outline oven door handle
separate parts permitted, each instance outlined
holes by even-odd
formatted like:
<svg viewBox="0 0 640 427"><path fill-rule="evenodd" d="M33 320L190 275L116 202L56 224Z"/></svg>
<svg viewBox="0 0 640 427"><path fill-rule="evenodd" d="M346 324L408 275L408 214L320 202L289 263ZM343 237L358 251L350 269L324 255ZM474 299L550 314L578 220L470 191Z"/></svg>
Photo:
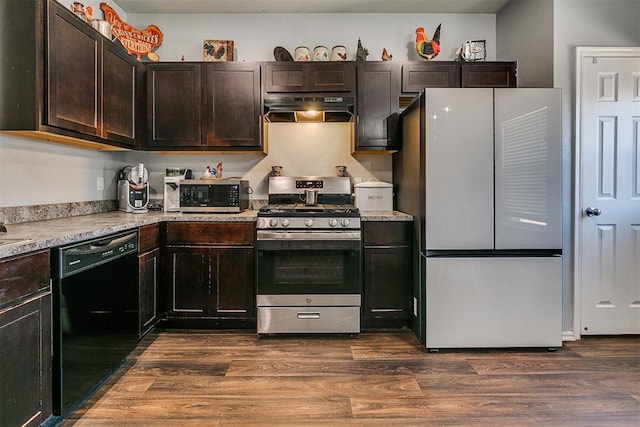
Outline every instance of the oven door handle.
<svg viewBox="0 0 640 427"><path fill-rule="evenodd" d="M284 232L280 231L265 231L259 230L256 235L257 241L334 241L338 240L343 241L361 241L361 231L337 232L333 232L329 231L325 232L321 231L288 231Z"/></svg>
<svg viewBox="0 0 640 427"><path fill-rule="evenodd" d="M297 319L304 320L315 320L320 319L320 313L318 312L298 312L297 315Z"/></svg>

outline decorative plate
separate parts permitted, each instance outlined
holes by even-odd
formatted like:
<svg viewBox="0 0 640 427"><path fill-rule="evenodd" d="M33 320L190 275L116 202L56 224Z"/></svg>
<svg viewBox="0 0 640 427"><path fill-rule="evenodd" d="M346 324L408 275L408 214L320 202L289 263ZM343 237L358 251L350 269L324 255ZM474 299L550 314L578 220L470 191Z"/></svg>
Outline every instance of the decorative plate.
<svg viewBox="0 0 640 427"><path fill-rule="evenodd" d="M293 61L293 57L292 56L285 48L279 46L274 48L274 56L276 61Z"/></svg>

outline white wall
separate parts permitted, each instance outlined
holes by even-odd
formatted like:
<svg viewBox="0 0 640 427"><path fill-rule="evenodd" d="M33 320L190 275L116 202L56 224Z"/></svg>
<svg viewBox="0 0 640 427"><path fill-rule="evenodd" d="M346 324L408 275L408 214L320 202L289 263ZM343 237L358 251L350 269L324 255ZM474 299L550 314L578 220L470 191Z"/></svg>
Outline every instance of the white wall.
<svg viewBox="0 0 640 427"><path fill-rule="evenodd" d="M518 87L553 87L553 0L511 0L497 15L496 25L497 55L498 60L518 60Z"/></svg>
<svg viewBox="0 0 640 427"><path fill-rule="evenodd" d="M124 155L120 152L102 152L47 143L0 134L0 207L23 206L29 205L104 200L113 200L116 196L117 175L124 163ZM97 177L104 177L104 191L97 191Z"/></svg>
<svg viewBox="0 0 640 427"><path fill-rule="evenodd" d="M640 46L640 0L554 0L554 87L562 88L563 98L563 159L564 245L565 251L563 267L564 286L563 293L563 327L565 331L573 331L573 301L574 295L573 272L574 249L572 244L574 231L572 221L573 213L577 207L573 205L575 190L573 186L573 165L574 153L575 76L576 46L606 46L625 47Z"/></svg>
<svg viewBox="0 0 640 427"><path fill-rule="evenodd" d="M421 60L415 52L415 27L424 27L427 35L432 36L438 24L442 24L441 33L441 54L434 60L454 60L455 50L465 41L483 39L487 41L488 60L495 59L495 14L217 14L150 15L128 14L128 23L140 29L152 24L157 25L164 34L164 41L156 51L162 61L180 61L183 55L186 61L201 61L203 41L209 39L233 40L236 50L236 61L274 61L273 51L276 46L283 46L292 54L297 46L306 46L311 49L320 44L330 49L336 45L345 45L352 60L356 51L358 37L369 51L368 60L379 61L384 47L392 55L394 60Z"/></svg>
<svg viewBox="0 0 640 427"><path fill-rule="evenodd" d="M248 180L254 191L253 199L267 199L267 179L273 165L283 166L284 174L289 176L306 175L334 175L336 165L345 165L350 175L363 181L374 180L391 182L391 155L359 155L355 157L350 154L350 125L346 123L302 123L298 124L282 123L274 123L269 125L269 155L242 155L209 153L205 155L178 154L174 155L130 152L126 154L126 163L131 164L143 162L150 173L151 197L162 197L163 178L166 167L192 168L195 177L201 177L206 166L214 166L223 162L223 177L241 177Z"/></svg>
<svg viewBox="0 0 640 427"><path fill-rule="evenodd" d="M226 176L241 176L248 179L256 191L255 198L265 198L264 178L272 165L284 165L286 174L333 174L335 164L346 165L352 176L391 182L392 176L391 155L350 155L350 139L341 124L331 124L320 133L310 132L310 124L279 124L269 126L269 156L248 154L222 155L214 153L187 155L163 155L140 152L108 153L59 146L0 135L0 207L78 201L116 199L115 184L110 185L119 169L128 164L145 163L151 175L152 197L161 197L164 168L172 166L192 168L198 174L208 165L223 161ZM414 53L415 27L422 26L430 36L438 25L442 23L441 37L442 51L436 60L452 60L456 49L463 41L471 39L487 39L488 60L495 59L495 14L284 14L228 15L127 15L112 2L106 2L116 8L126 22L140 29L155 23L164 34L164 42L157 51L162 61L179 61L184 54L185 60L202 61L202 44L205 39L234 39L238 61L273 61L273 48L280 45L292 52L299 45L332 47L338 44L346 45L351 56L355 54L358 37L370 53L369 60L379 60L383 47L393 55L395 60L421 60ZM96 175L105 174L106 189L98 194L95 189ZM98 0L85 0L83 5L94 7L94 18L102 18ZM34 169L47 171L45 183L33 174ZM60 1L66 8L71 2Z"/></svg>

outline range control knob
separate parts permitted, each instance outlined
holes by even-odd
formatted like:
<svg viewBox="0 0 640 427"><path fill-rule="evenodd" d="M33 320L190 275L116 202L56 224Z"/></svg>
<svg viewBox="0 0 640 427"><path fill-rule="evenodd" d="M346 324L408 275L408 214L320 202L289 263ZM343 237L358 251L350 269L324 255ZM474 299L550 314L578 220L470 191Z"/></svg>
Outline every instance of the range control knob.
<svg viewBox="0 0 640 427"><path fill-rule="evenodd" d="M341 221L341 225L344 227L345 227L349 226L350 222L349 219L345 218L344 217Z"/></svg>
<svg viewBox="0 0 640 427"><path fill-rule="evenodd" d="M336 227L338 224L338 220L334 218L330 218L328 222L330 227Z"/></svg>
<svg viewBox="0 0 640 427"><path fill-rule="evenodd" d="M269 226L272 227L276 227L278 224L278 220L274 218L273 218L269 220Z"/></svg>
<svg viewBox="0 0 640 427"><path fill-rule="evenodd" d="M305 226L308 227L312 227L314 223L313 219L309 218L305 220Z"/></svg>
<svg viewBox="0 0 640 427"><path fill-rule="evenodd" d="M285 218L281 220L281 225L286 228L287 227L290 225L290 220L286 218Z"/></svg>

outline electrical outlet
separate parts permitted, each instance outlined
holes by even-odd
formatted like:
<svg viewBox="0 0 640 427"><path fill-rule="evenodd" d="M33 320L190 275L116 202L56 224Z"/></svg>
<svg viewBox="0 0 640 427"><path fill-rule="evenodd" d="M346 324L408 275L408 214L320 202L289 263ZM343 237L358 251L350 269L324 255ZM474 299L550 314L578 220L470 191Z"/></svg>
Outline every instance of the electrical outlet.
<svg viewBox="0 0 640 427"><path fill-rule="evenodd" d="M104 191L104 177L99 177L101 176L97 177L96 186L96 190L99 191Z"/></svg>
<svg viewBox="0 0 640 427"><path fill-rule="evenodd" d="M417 298L413 297L413 313L414 317L417 317L418 315L418 303Z"/></svg>

